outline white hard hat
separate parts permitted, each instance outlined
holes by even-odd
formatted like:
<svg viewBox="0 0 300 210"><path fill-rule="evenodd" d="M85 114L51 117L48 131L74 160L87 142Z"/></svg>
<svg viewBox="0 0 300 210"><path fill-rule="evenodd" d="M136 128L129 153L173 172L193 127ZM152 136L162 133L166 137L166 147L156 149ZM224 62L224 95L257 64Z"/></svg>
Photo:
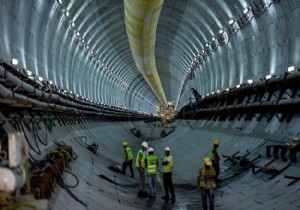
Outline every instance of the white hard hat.
<svg viewBox="0 0 300 210"><path fill-rule="evenodd" d="M170 151L170 149L171 148L167 147L166 146L165 151Z"/></svg>
<svg viewBox="0 0 300 210"><path fill-rule="evenodd" d="M148 146L147 142L143 142L142 145L143 146L147 148L148 148Z"/></svg>
<svg viewBox="0 0 300 210"><path fill-rule="evenodd" d="M148 152L154 152L154 150L151 146L148 150Z"/></svg>

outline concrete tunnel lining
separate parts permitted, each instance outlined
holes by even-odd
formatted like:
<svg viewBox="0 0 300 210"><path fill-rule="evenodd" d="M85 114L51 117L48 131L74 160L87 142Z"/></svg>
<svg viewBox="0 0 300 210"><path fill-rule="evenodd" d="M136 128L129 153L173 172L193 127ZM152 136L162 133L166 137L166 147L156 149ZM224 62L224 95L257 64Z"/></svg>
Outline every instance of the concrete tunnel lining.
<svg viewBox="0 0 300 210"><path fill-rule="evenodd" d="M196 88L202 96L246 83L248 79L261 80L268 75L284 75L290 65L299 68L299 53L300 49L299 34L300 3L296 0L264 0L215 1L208 0L194 1L183 1L165 0L158 26L158 49L156 53L158 70L167 98L180 109L191 98L190 87ZM107 108L116 107L133 115L137 112L155 113L158 101L145 81L141 80L129 50L123 22L124 14L122 0L84 1L24 1L2 0L0 4L0 59L8 63L14 58L19 59L18 70L29 70L34 74L52 82L61 90L74 93L100 103ZM105 122L91 123L85 121L72 126L69 122L61 126L57 123L52 132L47 132L43 126L38 132L40 136L48 138L48 146L37 143L44 155L51 150L54 141L63 142L72 146L78 157L72 164L71 170L80 180L79 185L71 191L92 209L201 209L201 196L195 189L197 173L215 138L221 139L220 154L230 155L238 151L243 155L249 150L251 159L261 154L260 165L266 164L271 159L266 157L265 146L271 144L283 144L291 138L300 136L299 129L300 120L298 113L288 122L281 122L274 116L269 123L264 117L259 121L254 118L250 121L236 120L215 121L203 120L176 120L176 130L164 138L150 141L161 161L164 147L170 145L175 161L173 180L178 201L173 205L166 205L159 199L163 189L158 187L158 197L155 202L136 198L137 180L117 174L107 169L110 164L122 164L123 151L121 145L122 141L127 140L133 149L135 156L142 140L131 134L130 129L134 127L142 129L145 134L154 137L151 124L140 122ZM252 174L250 170L222 183L222 187L216 191L216 209L234 210L245 209L300 209L300 191L299 182L287 187L291 180L285 179L283 174L300 176L300 164L294 163L274 179L269 180L269 175L261 173ZM87 209L57 185L50 201L49 209ZM209 56L205 56L199 65L197 59L199 54L218 32L222 27L228 34L228 43L218 46ZM238 20L246 6L250 6L258 13L236 33L230 34L228 28L228 21L232 18ZM93 154L73 139L86 135L88 143L99 143L99 154ZM27 96L19 95L8 88L3 88L1 81L0 95L6 98L28 100ZM119 185L115 185L99 177L99 173L116 180ZM26 85L24 89L40 95L45 93ZM221 178L227 175L228 163L223 163L223 158ZM67 183L74 184L74 177L66 173L64 177ZM41 107L47 107L46 103L30 98L28 99ZM276 160L273 164L281 169L286 163ZM33 133L26 132L32 144L35 144ZM27 107L17 110L27 115ZM1 103L1 123L3 111L6 105ZM13 131L12 127L3 125L7 131ZM0 66L0 77L3 78L4 70ZM257 7L267 1L270 5ZM62 97L61 103L70 103ZM21 81L14 80L16 87ZM79 105L82 109L88 105ZM37 155L36 159L43 158Z"/></svg>

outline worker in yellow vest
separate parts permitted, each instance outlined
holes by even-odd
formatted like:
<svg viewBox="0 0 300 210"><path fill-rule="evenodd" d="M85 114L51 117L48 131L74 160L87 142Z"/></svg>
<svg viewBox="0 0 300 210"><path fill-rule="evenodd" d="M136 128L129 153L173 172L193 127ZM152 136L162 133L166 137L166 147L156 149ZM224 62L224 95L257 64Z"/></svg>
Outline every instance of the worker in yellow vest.
<svg viewBox="0 0 300 210"><path fill-rule="evenodd" d="M171 154L170 156L170 148L168 147L165 148L165 153L166 157L164 159L162 164L163 166L163 178L165 194L162 198L163 199L167 202L169 201L169 191L171 195L171 202L173 203L175 202L175 198L174 187L172 181L172 174L173 162L173 158Z"/></svg>
<svg viewBox="0 0 300 210"><path fill-rule="evenodd" d="M211 159L209 157L205 157L207 158L204 158L204 166L199 170L198 175L197 183L198 187L198 191L202 191L201 192L203 207L204 210L208 210L207 199L208 197L209 201L209 210L214 210L214 190L216 187L215 179L216 173L214 168L213 168Z"/></svg>
<svg viewBox="0 0 300 210"><path fill-rule="evenodd" d="M217 150L220 145L220 140L218 139L217 138L214 142L213 148L212 146L210 153L211 153L212 164L215 170L216 174L215 180L217 184L218 182L218 178L220 171L220 164L219 166L220 157Z"/></svg>
<svg viewBox="0 0 300 210"><path fill-rule="evenodd" d="M124 141L122 145L123 145L124 149L124 159L122 169L123 174L126 175L126 169L128 165L130 170L131 173L131 176L133 179L134 175L133 169L132 167L133 155L130 147L128 146L128 142Z"/></svg>
<svg viewBox="0 0 300 210"><path fill-rule="evenodd" d="M136 163L135 165L139 173L139 186L138 197L145 197L147 196L147 192L145 190L145 170L144 172L145 166L145 152L148 147L148 146L147 142L143 142L141 146L141 148L138 152L136 158Z"/></svg>
<svg viewBox="0 0 300 210"><path fill-rule="evenodd" d="M154 150L151 146L148 150L149 156L148 155L145 159L145 168L147 168L147 172L149 184L150 192L150 198L155 198L156 196L156 178L158 163L158 157L154 155Z"/></svg>

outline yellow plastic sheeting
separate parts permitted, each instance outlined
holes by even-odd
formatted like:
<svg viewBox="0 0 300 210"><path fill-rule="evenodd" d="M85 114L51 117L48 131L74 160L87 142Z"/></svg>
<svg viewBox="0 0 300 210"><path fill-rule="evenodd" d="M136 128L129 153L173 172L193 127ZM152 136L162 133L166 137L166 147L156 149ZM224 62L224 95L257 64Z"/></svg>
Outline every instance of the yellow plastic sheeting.
<svg viewBox="0 0 300 210"><path fill-rule="evenodd" d="M155 49L156 33L157 25L161 9L164 1L162 0L124 0L125 16L125 22L126 30L132 54L136 65L138 69L142 74L163 105L167 107L167 100L163 89L161 83L159 76L157 72L155 58Z"/></svg>
<svg viewBox="0 0 300 210"><path fill-rule="evenodd" d="M164 94L162 87L161 89L157 89L157 91L153 89L153 87L157 87L161 86L160 81L158 76L154 74L150 74L148 75L144 75L146 80L149 84L152 84L151 88L152 88L154 92L156 92L157 97L160 98L164 98L165 96L165 92ZM168 105L163 104L165 107ZM167 100L166 103L167 104ZM158 82L160 83L157 83Z"/></svg>

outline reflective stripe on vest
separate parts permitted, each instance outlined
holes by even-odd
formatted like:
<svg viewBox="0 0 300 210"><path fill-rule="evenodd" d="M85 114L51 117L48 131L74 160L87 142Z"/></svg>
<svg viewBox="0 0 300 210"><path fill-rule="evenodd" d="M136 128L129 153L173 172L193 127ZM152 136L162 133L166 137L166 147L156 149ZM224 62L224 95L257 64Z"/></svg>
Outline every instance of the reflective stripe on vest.
<svg viewBox="0 0 300 210"><path fill-rule="evenodd" d="M172 172L173 162L173 157L170 155L164 158L164 162L168 161L170 163L168 163L168 164L163 166L163 171L164 173L168 173ZM169 161L167 160L171 160Z"/></svg>
<svg viewBox="0 0 300 210"><path fill-rule="evenodd" d="M126 162L126 153L127 155L127 161L133 160L133 156L132 153L131 148L127 146L125 149L125 157L124 158Z"/></svg>
<svg viewBox="0 0 300 210"><path fill-rule="evenodd" d="M144 163L145 155L142 149L140 149L137 154L136 158L136 162L135 166L138 167L139 167L139 158L140 158L139 154L142 153L142 161L141 159L142 163L142 167L144 168Z"/></svg>
<svg viewBox="0 0 300 210"><path fill-rule="evenodd" d="M158 157L153 155L149 155L151 156L146 157L147 161L147 173L150 174L156 174L157 172L157 163Z"/></svg>
<svg viewBox="0 0 300 210"><path fill-rule="evenodd" d="M206 171L205 167L202 167L201 171L201 175L200 186L203 188L208 187L206 186L205 173L206 172L205 169ZM215 188L216 188L216 184L214 179L212 177L212 187ZM210 170L211 174L215 174L215 169L212 167L210 167Z"/></svg>

